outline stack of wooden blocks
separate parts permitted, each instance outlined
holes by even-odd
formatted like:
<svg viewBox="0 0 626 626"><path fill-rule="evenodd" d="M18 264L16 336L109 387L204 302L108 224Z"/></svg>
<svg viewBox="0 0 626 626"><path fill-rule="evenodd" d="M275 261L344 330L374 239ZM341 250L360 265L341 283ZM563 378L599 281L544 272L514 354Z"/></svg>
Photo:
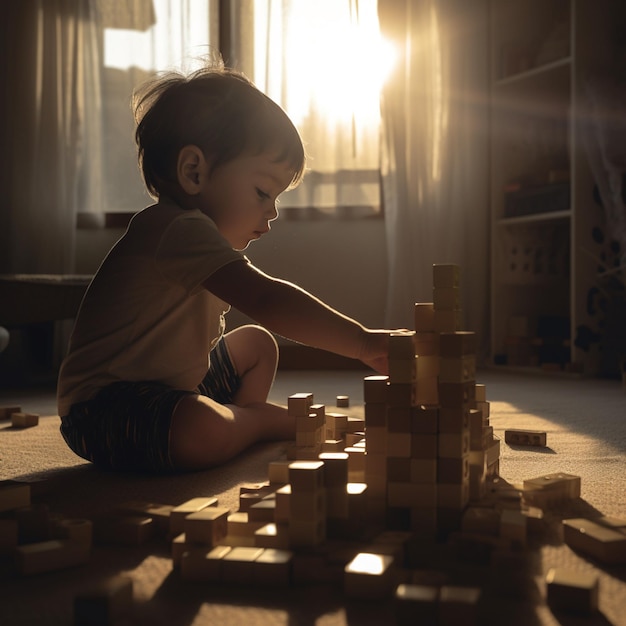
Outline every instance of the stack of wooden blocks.
<svg viewBox="0 0 626 626"><path fill-rule="evenodd" d="M390 521L392 525L401 524L415 531L433 533L458 528L470 498L477 500L484 494L487 477L498 474L499 442L489 424L489 409L484 386L476 383L476 342L474 333L460 330L461 321L460 270L456 265L434 265L433 270L433 302L415 304L415 330L395 333L390 337L389 376L369 376L364 382L366 437L366 474L373 514Z"/></svg>

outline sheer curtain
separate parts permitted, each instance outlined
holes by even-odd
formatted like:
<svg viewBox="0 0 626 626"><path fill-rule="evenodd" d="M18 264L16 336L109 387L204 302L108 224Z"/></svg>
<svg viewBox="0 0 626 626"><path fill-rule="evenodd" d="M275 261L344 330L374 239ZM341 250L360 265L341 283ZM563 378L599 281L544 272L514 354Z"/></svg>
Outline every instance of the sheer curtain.
<svg viewBox="0 0 626 626"><path fill-rule="evenodd" d="M455 263L461 266L465 329L476 331L483 342L487 340L489 231L487 141L488 100L487 7L485 0L468 3L464 0L384 0L378 7L381 33L394 42L399 52L392 74L382 91L382 174L389 267L387 321L389 327L413 327L412 302L432 302L432 264L437 263Z"/></svg>
<svg viewBox="0 0 626 626"><path fill-rule="evenodd" d="M235 0L228 3L230 12L230 46L225 52L227 64L243 71L269 96L283 106L301 132L309 155L309 169L303 185L283 195L283 207L314 207L329 214L337 214L337 208L374 212L379 210L379 129L380 125L379 92L385 69L389 61L379 38L377 0Z"/></svg>
<svg viewBox="0 0 626 626"><path fill-rule="evenodd" d="M88 0L23 0L0 5L0 20L3 24L1 81L5 95L0 113L3 135L1 145L4 200L1 212L0 243L0 273L71 273L73 269L76 210L85 203L85 194L99 188L101 182L97 167L92 167L99 155L99 135L92 123L91 111L98 106L99 57L97 36L93 19L93 3Z"/></svg>
<svg viewBox="0 0 626 626"><path fill-rule="evenodd" d="M1 99L3 204L0 214L0 273L72 273L74 269L77 214L84 225L103 225L105 211L136 212L152 201L145 192L137 165L130 98L134 87L157 71L175 68L189 69L205 62L217 40L217 0L22 0L0 3L1 41L0 83L8 97Z"/></svg>

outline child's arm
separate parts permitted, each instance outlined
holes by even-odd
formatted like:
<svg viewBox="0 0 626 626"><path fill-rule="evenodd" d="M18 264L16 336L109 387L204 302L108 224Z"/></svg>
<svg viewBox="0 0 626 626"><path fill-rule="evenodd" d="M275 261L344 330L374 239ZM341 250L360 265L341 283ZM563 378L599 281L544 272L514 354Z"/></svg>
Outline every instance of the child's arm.
<svg viewBox="0 0 626 626"><path fill-rule="evenodd" d="M388 336L390 331L367 329L356 321L338 312L296 285L267 275L246 261L236 261L223 266L204 282L205 288L274 333L304 344L360 360L380 373L387 373Z"/></svg>

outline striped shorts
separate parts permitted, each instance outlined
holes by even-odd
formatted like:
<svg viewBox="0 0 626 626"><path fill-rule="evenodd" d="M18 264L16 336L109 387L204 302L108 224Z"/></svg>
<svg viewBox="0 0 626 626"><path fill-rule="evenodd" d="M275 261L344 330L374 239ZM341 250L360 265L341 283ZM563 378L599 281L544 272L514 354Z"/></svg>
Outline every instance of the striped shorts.
<svg viewBox="0 0 626 626"><path fill-rule="evenodd" d="M130 471L173 472L177 470L171 460L169 446L169 436L172 414L181 398L198 393L206 396L222 404L231 404L241 382L222 338L211 354L210 368L196 391L177 390L162 383L147 381L120 381L103 388L90 400L73 405L68 415L61 417L61 434L70 448L78 455L103 469Z"/></svg>

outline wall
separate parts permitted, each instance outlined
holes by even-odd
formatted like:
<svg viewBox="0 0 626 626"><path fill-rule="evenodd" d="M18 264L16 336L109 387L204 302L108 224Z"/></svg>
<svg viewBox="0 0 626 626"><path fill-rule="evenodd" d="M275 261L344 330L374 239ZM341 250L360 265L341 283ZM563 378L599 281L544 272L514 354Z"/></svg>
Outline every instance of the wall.
<svg viewBox="0 0 626 626"><path fill-rule="evenodd" d="M367 326L384 327L385 313L387 259L384 220L379 218L339 219L291 219L283 217L272 224L272 231L262 239L252 244L246 252L251 261L264 272L296 283L347 315L354 317ZM123 234L123 230L115 229L97 230L79 229L77 240L77 274L93 273L109 248ZM232 311L228 317L229 328L250 321L237 311Z"/></svg>

